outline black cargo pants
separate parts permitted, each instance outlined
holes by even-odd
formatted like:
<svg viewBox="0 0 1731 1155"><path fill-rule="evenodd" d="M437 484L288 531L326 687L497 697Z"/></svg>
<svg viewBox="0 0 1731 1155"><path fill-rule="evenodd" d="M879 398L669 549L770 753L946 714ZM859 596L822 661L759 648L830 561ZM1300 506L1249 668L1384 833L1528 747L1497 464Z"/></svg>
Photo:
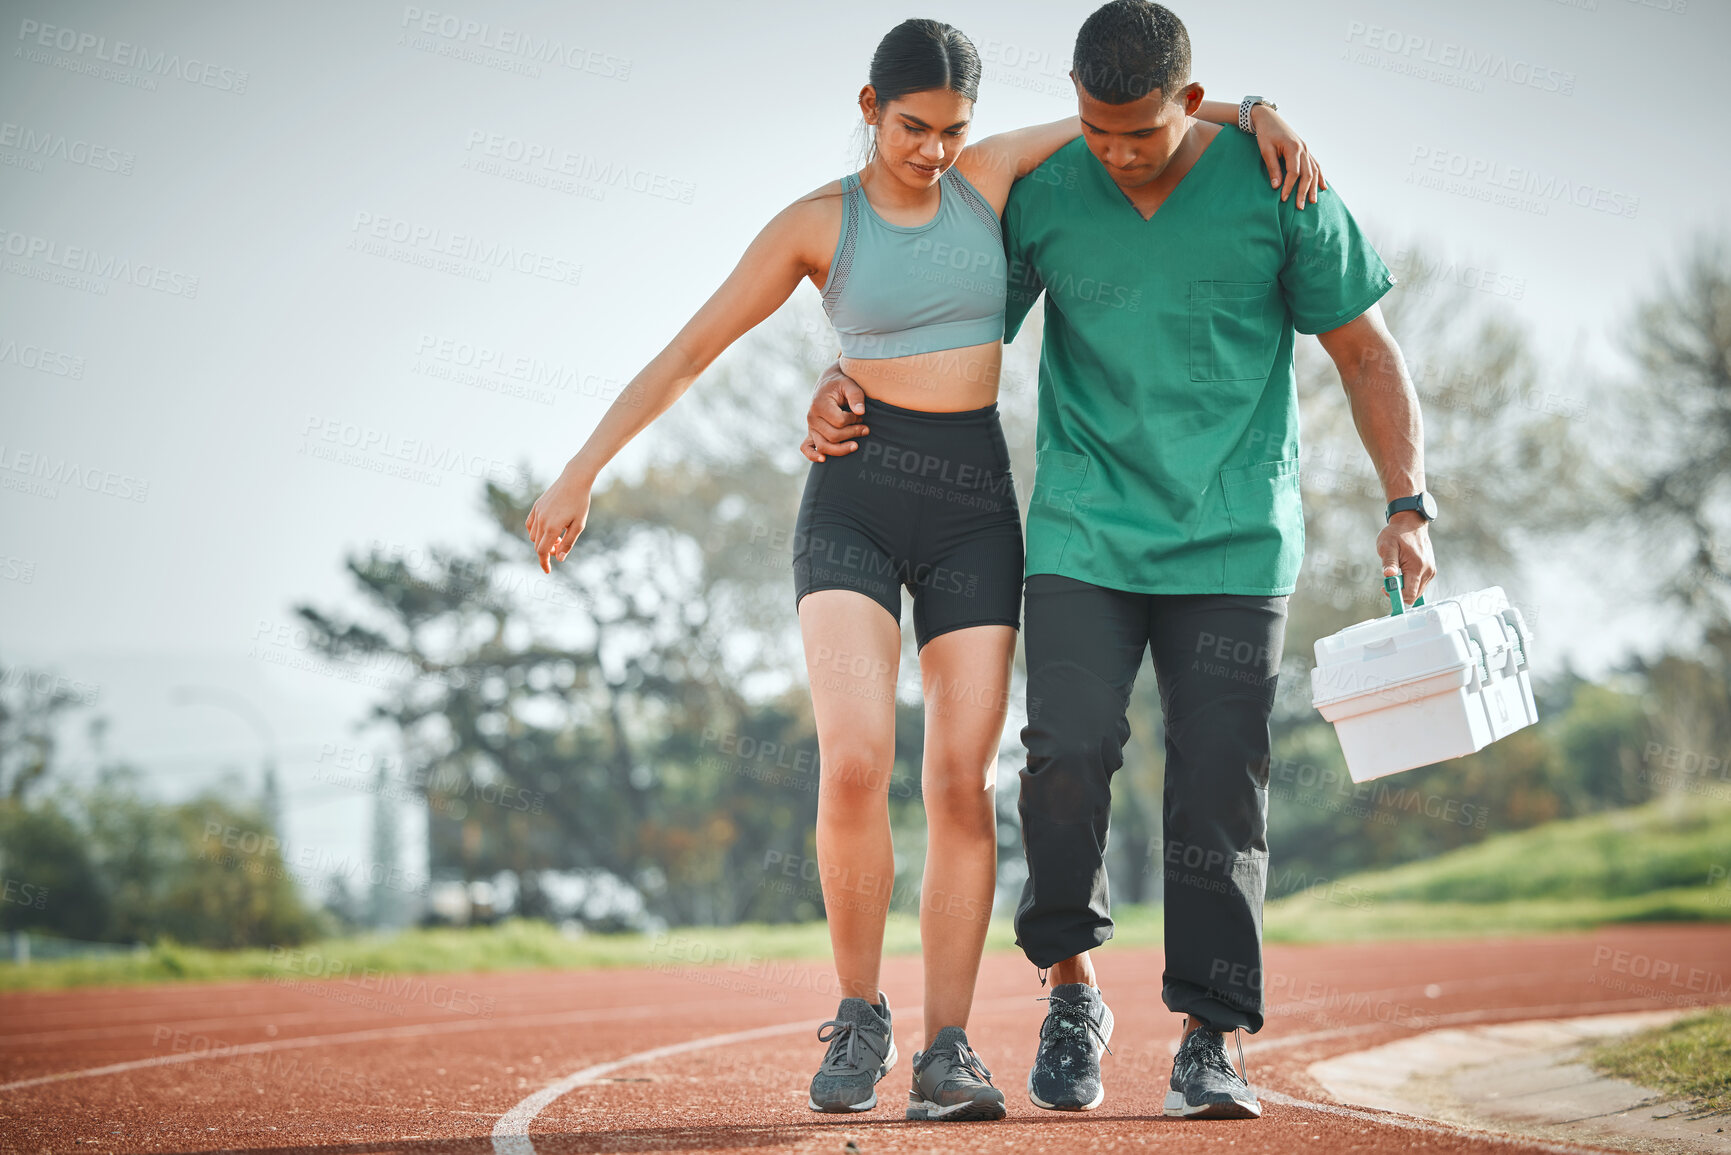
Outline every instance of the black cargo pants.
<svg viewBox="0 0 1731 1155"><path fill-rule="evenodd" d="M1018 801L1029 875L1014 919L1018 945L1040 969L1103 944L1112 934L1104 856L1108 834L1111 776L1121 765L1130 729L1126 705L1146 647L1151 647L1166 730L1162 844L1165 938L1164 1002L1173 1012L1189 1014L1214 1029L1259 1031L1263 1021L1261 930L1267 859L1266 835L1271 715L1283 645L1288 598L1221 594L1152 595L1113 590L1058 575L1036 574L1025 579L1024 630L1029 720L1021 735L1028 752Z"/></svg>

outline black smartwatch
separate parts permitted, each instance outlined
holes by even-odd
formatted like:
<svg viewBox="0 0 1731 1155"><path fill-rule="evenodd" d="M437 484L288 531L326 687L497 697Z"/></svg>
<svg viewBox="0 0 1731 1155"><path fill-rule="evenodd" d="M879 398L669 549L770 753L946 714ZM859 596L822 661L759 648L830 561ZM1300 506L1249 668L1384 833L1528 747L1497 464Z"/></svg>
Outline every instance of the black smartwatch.
<svg viewBox="0 0 1731 1155"><path fill-rule="evenodd" d="M1390 502L1387 507L1385 520L1391 520L1395 513L1407 510L1417 511L1427 523L1436 521L1438 513L1437 501L1429 491L1421 491L1419 494L1400 498Z"/></svg>

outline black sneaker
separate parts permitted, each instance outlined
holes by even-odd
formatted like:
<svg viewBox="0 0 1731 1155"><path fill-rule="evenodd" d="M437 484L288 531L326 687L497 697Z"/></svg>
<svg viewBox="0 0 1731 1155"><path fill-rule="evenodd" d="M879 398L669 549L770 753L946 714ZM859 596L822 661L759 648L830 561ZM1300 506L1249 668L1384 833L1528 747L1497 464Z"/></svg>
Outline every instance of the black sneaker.
<svg viewBox="0 0 1731 1155"><path fill-rule="evenodd" d="M814 1111L830 1113L866 1111L877 1105L875 1086L895 1064L897 1057L888 1002L879 992L879 1011L863 999L852 997L841 999L836 1017L820 1026L818 1039L829 1044L827 1053L811 1082L808 1106Z"/></svg>
<svg viewBox="0 0 1731 1155"><path fill-rule="evenodd" d="M943 1027L927 1050L915 1054L913 1062L913 1081L906 1118L912 1120L973 1121L1002 1119L1006 1112L1004 1094L990 1083L990 1073L971 1048L962 1027Z"/></svg>
<svg viewBox="0 0 1731 1155"><path fill-rule="evenodd" d="M1225 1052L1223 1034L1203 1026L1187 1034L1175 1056L1169 1091L1164 1102L1164 1115L1192 1118L1215 1119L1257 1118L1262 1114L1258 1098L1242 1073L1232 1067ZM1239 1045L1240 1067L1244 1063Z"/></svg>
<svg viewBox="0 0 1731 1155"><path fill-rule="evenodd" d="M1053 986L1041 1032L1040 1046L1028 1077L1028 1097L1037 1106L1048 1110L1087 1111L1099 1106L1104 1096L1099 1064L1101 1052L1107 1052L1114 1020L1098 989L1082 982Z"/></svg>

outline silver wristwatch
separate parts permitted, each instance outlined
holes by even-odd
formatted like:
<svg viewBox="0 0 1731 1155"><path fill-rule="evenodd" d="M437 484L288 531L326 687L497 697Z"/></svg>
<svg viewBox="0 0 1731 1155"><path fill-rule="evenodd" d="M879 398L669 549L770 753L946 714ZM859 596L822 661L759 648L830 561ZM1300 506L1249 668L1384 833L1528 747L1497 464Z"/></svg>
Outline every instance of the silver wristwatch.
<svg viewBox="0 0 1731 1155"><path fill-rule="evenodd" d="M1256 104L1264 104L1272 110L1277 110L1277 106L1273 101L1263 97L1251 95L1244 98L1239 105L1238 118L1238 126L1241 131L1252 135L1256 134L1251 119L1251 111Z"/></svg>

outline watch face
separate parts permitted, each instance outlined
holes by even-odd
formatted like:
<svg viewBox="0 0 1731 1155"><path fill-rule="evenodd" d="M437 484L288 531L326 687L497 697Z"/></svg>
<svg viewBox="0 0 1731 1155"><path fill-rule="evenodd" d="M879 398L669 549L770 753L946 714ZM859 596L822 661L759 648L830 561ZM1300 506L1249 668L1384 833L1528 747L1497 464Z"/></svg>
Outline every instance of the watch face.
<svg viewBox="0 0 1731 1155"><path fill-rule="evenodd" d="M1419 495L1423 514L1428 521L1436 519L1438 512L1437 504L1433 495L1427 491Z"/></svg>

